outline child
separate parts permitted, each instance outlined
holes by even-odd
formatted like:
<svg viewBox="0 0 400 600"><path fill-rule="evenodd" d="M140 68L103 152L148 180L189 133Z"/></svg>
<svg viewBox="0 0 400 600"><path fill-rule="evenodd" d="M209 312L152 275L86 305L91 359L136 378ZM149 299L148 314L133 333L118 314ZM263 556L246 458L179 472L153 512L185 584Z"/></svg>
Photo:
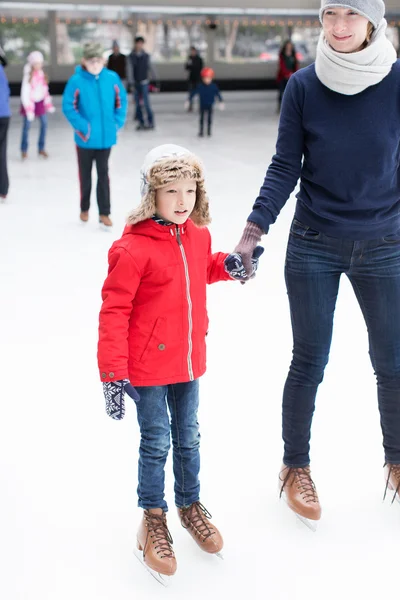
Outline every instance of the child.
<svg viewBox="0 0 400 600"><path fill-rule="evenodd" d="M54 113L55 111L49 91L47 78L43 70L44 57L40 51L35 51L30 53L23 71L23 78L21 88L21 115L24 117L21 144L21 155L23 160L27 159L28 141L30 127L35 118L38 117L40 121L40 131L38 143L38 154L44 158L48 158L48 154L45 149L47 126L47 113Z"/></svg>
<svg viewBox="0 0 400 600"><path fill-rule="evenodd" d="M208 116L207 129L208 136L211 136L213 109L216 96L220 102L220 109L224 110L223 98L217 85L213 81L213 79L215 74L212 68L205 67L201 71L202 82L190 93L189 98L186 104L186 107L190 107L193 100L194 96L198 94L200 99L200 124L199 137L204 137L204 119L206 112Z"/></svg>
<svg viewBox="0 0 400 600"><path fill-rule="evenodd" d="M125 124L127 109L126 92L118 75L114 72L104 68L103 49L99 43L91 42L84 45L82 65L77 67L75 73L69 80L63 95L63 112L75 131L75 142L77 147L81 200L81 209L80 218L85 224L89 218L90 199L92 182L91 174L93 162L95 160L98 178L97 187L97 199L99 211L99 219L102 226L106 229L112 228L112 222L109 216L111 211L110 202L110 190L108 170L108 164L112 146L116 144L117 138L117 131Z"/></svg>
<svg viewBox="0 0 400 600"><path fill-rule="evenodd" d="M7 164L7 136L11 114L9 101L10 91L8 81L2 64L0 64L0 202L6 201L9 187L9 182Z"/></svg>
<svg viewBox="0 0 400 600"><path fill-rule="evenodd" d="M160 577L174 574L177 566L166 518L167 504L164 498L164 469L172 434L175 483L175 501L182 524L201 548L211 554L218 554L224 545L221 534L209 520L211 516L200 502L199 469L200 462L197 414L199 399L199 379L206 370L206 338L208 327L206 304L206 284L233 279L245 280L240 257L220 253L212 254L210 233L206 226L210 221L208 200L205 192L203 170L198 158L184 148L173 145L163 145L152 150L147 156L141 172L141 205L131 213L122 238L113 244L109 254L109 272L102 291L103 303L100 314L98 360L108 415L115 419L124 418L124 391L135 400L141 434L139 457L139 506L145 510L137 536L137 548L143 555L144 564ZM260 249L256 250L253 260L253 277L257 268Z"/></svg>

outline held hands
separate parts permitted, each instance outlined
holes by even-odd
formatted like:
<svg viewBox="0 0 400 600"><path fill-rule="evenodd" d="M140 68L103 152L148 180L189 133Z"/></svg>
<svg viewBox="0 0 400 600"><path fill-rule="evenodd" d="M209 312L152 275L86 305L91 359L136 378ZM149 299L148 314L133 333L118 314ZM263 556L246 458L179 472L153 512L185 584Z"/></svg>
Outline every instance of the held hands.
<svg viewBox="0 0 400 600"><path fill-rule="evenodd" d="M233 279L240 281L244 283L250 279L255 277L256 272L258 268L259 259L264 252L264 248L261 246L257 246L254 250L252 255L251 262L251 274L249 275L245 268L243 263L242 256L238 253L234 253L229 255L225 260L225 269Z"/></svg>
<svg viewBox="0 0 400 600"><path fill-rule="evenodd" d="M219 110L224 111L225 109L225 104L224 102L220 102L218 105Z"/></svg>
<svg viewBox="0 0 400 600"><path fill-rule="evenodd" d="M26 117L29 122L33 122L35 119L35 114L30 112L26 114Z"/></svg>
<svg viewBox="0 0 400 600"><path fill-rule="evenodd" d="M190 104L189 100L186 100L184 104L184 109L187 110L189 109L190 105Z"/></svg>
<svg viewBox="0 0 400 600"><path fill-rule="evenodd" d="M56 108L54 106L51 106L47 109L47 113L48 111L51 115L52 114L56 112Z"/></svg>
<svg viewBox="0 0 400 600"><path fill-rule="evenodd" d="M130 380L126 379L112 382L103 382L103 391L106 403L106 413L112 418L116 420L122 420L125 414L125 404L124 397L126 392L136 403L140 401L140 397L136 389L131 385Z"/></svg>

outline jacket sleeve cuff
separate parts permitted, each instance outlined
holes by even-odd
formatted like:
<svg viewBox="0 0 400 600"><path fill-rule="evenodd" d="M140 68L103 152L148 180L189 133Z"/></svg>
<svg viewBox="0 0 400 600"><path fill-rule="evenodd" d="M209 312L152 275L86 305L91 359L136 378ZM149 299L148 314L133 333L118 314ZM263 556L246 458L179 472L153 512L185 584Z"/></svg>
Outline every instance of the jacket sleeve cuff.
<svg viewBox="0 0 400 600"><path fill-rule="evenodd" d="M122 370L122 369L118 370L106 369L100 369L100 378L102 382L107 382L118 381L126 379L129 379L129 375L127 370L126 369Z"/></svg>

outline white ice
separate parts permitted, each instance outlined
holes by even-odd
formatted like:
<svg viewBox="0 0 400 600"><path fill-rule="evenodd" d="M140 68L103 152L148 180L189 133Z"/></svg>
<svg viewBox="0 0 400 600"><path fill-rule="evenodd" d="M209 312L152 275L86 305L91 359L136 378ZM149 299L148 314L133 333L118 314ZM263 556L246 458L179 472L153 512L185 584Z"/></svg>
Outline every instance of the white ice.
<svg viewBox="0 0 400 600"><path fill-rule="evenodd" d="M257 280L248 285L216 284L209 289L210 334L208 338L208 371L201 384L202 484L201 499L225 537L225 561L202 554L179 523L174 507L171 462L167 466L166 494L170 507L169 520L179 567L170 588L162 589L139 564L132 552L140 514L136 496L137 462L139 435L134 406L129 400L125 421L115 422L106 416L96 361L97 324L101 286L106 273L108 247L122 232L125 214L139 201L139 168L145 153L155 145L172 141L190 148L204 159L213 218L213 249L230 251L237 242L274 150L278 123L274 93L226 93L226 113L216 113L213 138L197 139L197 115L183 112L184 94L153 96L157 122L156 131L136 133L131 116L112 155L111 169L113 233L105 233L98 228L94 190L89 225L80 225L76 155L70 128L59 111L50 118L47 161L36 157L37 124L32 129L29 159L23 164L18 156L21 121L15 99L9 144L10 193L7 205L0 205L0 369L1 376L0 461L0 597L5 600L101 600L239 598L282 600L320 600L372 598L398 594L400 506L383 503L383 454L374 376L369 360L365 325L349 284L343 278L336 316L331 358L319 393L312 440L312 467L324 512L316 535L301 525L278 498L277 480L282 454L280 413L282 390L291 358L291 327L283 274L285 248L295 200L291 198L264 243L265 247Z"/></svg>

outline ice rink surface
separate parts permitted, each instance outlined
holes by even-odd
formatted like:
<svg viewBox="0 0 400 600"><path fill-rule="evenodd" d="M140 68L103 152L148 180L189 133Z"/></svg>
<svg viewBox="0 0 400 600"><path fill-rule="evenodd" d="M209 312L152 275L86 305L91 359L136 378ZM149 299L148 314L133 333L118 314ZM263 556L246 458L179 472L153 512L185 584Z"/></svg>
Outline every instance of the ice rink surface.
<svg viewBox="0 0 400 600"><path fill-rule="evenodd" d="M48 161L36 157L37 123L32 127L29 159L22 164L19 152L21 120L15 98L9 144L10 193L7 205L0 205L0 363L1 367L0 470L0 597L5 600L128 600L170 598L176 600L234 598L284 600L322 600L397 597L398 583L400 505L383 504L383 455L374 375L369 361L366 328L349 283L343 278L338 302L330 364L319 392L312 441L312 468L324 514L316 535L301 525L278 498L278 476L282 455L281 428L281 395L291 357L292 337L283 272L286 244L295 201L292 196L267 238L257 280L250 284L220 283L209 288L208 372L201 382L202 499L225 538L225 561L202 554L179 522L174 508L172 467L168 462L166 495L170 506L169 521L179 568L168 590L160 587L139 564L132 553L141 512L136 506L137 463L139 436L134 404L127 398L127 417L119 423L107 418L96 362L97 326L101 287L106 273L108 247L122 232L126 213L139 202L139 168L146 152L158 144L171 142L186 146L200 156L205 163L212 216L213 249L231 251L238 240L274 150L278 123L274 93L225 93L226 112L216 112L213 138L197 139L197 115L183 112L184 94L153 96L157 130L137 133L131 115L111 158L112 213L115 224L112 234L99 230L94 192L89 224L80 225L76 154L71 130L60 112L60 98L56 99L57 113L49 118Z"/></svg>

